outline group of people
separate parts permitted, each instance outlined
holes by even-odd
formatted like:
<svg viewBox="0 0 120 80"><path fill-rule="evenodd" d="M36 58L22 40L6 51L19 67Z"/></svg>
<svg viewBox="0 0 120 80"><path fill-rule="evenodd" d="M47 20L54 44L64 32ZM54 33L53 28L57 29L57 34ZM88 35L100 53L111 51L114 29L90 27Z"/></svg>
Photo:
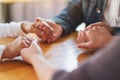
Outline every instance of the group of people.
<svg viewBox="0 0 120 80"><path fill-rule="evenodd" d="M18 38L9 44L5 46L0 45L0 57L1 59L6 58L13 58L16 56L21 55L26 62L30 63L33 67L37 75L39 80L119 80L120 78L120 53L119 55L120 49L120 38L119 34L120 30L120 0L70 0L67 7L59 14L54 17L51 19L36 18L35 22L31 22L25 21L17 23L16 22L6 23L8 24L1 23L0 26L0 37L4 37L8 36L13 37L20 35ZM36 39L32 39L22 33L35 33L44 41L49 43L53 42L57 40L61 37L66 35L74 31L77 26L84 21L87 25L84 31L79 31L77 36L78 48L97 49L99 49L94 55L83 62L79 65L77 69L76 69L71 72L67 72L63 70L59 70L56 68L45 59L43 55L42 49L38 46L37 41Z"/></svg>

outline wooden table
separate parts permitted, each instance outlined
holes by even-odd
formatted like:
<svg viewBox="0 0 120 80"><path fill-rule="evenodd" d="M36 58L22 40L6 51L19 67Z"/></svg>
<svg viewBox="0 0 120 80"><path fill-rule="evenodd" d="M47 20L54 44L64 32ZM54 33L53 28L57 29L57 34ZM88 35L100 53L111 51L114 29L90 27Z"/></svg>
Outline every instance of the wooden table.
<svg viewBox="0 0 120 80"><path fill-rule="evenodd" d="M45 43L41 43L41 48L42 46L43 51L45 54L45 56L49 61L60 69L65 69L63 70L71 71L77 67L78 66L78 62L85 59L86 58L91 55L91 52L89 52L85 53L84 50L77 48L76 42L75 41L76 37L76 33L75 32L73 33L68 36L66 36L60 39L54 43L49 44ZM8 61L0 62L0 80L9 80L7 79L12 80L37 80L37 78L33 69L32 66L20 60L10 60ZM2 38L4 39L0 39L0 44L7 44L13 40L15 38Z"/></svg>

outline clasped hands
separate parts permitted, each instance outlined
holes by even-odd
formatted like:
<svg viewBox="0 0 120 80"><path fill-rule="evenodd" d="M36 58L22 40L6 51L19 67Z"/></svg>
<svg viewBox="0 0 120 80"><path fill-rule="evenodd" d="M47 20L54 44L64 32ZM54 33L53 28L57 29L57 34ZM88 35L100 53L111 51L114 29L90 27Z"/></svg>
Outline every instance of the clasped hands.
<svg viewBox="0 0 120 80"><path fill-rule="evenodd" d="M83 31L79 31L77 37L76 42L77 40L78 48L97 49L102 47L110 41L113 37L110 32L111 32L112 28L108 25L104 23L100 22L99 22L92 24L86 27L87 28ZM27 22L23 22L22 26L21 26L24 32L27 33L36 33L38 36L39 37L44 41L49 42L47 43L53 42L60 38L63 32L63 28L59 25L53 21L52 20L37 18L34 23ZM11 43L7 45L3 53L3 58L7 57L8 58L14 58L16 56L20 55L20 53L21 49L25 48L29 48L33 39L26 37L26 35L20 35L18 38ZM42 50L40 52L42 55Z"/></svg>
<svg viewBox="0 0 120 80"><path fill-rule="evenodd" d="M77 38L78 48L93 49L98 49L105 46L107 43L111 41L112 38L113 40L113 37L111 33L112 29L112 27L102 22L99 22L92 24L86 27L84 31L79 31L78 34Z"/></svg>

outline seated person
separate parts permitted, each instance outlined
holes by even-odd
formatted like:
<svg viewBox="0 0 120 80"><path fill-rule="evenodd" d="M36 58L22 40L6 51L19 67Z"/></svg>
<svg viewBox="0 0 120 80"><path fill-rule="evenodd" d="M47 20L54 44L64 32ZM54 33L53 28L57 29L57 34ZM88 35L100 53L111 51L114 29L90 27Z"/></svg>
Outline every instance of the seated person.
<svg viewBox="0 0 120 80"><path fill-rule="evenodd" d="M78 68L74 70L71 72L67 72L63 70L59 70L56 68L51 64L44 58L43 53L41 49L38 45L36 41L37 40L33 40L29 47L27 48L23 48L20 52L24 60L32 65L38 77L38 80L119 80L120 78L120 63L119 65L120 57L120 40L120 36L115 37L115 38L111 36L109 32L106 33L106 29L104 27L96 28L98 27L91 29L87 30L86 35L87 36L86 39L88 44L92 44L91 40L92 41L95 37L96 39L95 44L97 41L96 35L97 37L99 33L100 35L98 36L102 39L100 40L106 41L106 38L102 37L105 36L109 36L113 38L110 42L95 54L86 60L81 63L78 67ZM107 39L108 39L112 39L108 37ZM105 34L106 35L101 35L101 34Z"/></svg>

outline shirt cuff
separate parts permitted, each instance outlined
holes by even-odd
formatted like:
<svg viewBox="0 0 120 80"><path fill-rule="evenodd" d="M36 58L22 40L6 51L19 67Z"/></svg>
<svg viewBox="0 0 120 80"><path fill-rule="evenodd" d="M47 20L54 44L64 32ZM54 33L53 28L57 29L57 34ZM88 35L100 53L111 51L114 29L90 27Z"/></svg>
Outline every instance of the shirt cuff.
<svg viewBox="0 0 120 80"><path fill-rule="evenodd" d="M0 45L0 62L2 60L2 56L3 52L6 47L5 45Z"/></svg>
<svg viewBox="0 0 120 80"><path fill-rule="evenodd" d="M15 33L17 36L22 33L24 33L21 26L22 26L23 21L21 22L16 23L14 22L10 22L14 24L13 29L14 27Z"/></svg>

